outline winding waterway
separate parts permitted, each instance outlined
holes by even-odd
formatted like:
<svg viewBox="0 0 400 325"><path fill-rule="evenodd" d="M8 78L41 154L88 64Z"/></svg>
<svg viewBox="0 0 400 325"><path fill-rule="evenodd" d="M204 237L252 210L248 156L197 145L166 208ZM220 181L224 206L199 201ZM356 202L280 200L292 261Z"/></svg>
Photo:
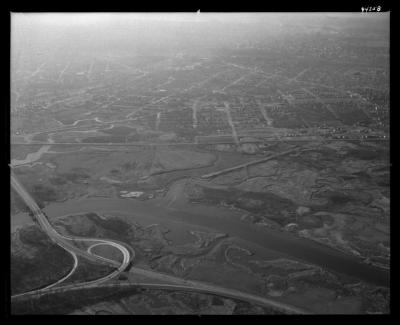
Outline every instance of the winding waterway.
<svg viewBox="0 0 400 325"><path fill-rule="evenodd" d="M156 205L154 201L145 202L131 199L93 198L95 199L71 200L60 203L54 203L47 206L44 210L51 218L56 218L64 215L85 212L109 212L118 211L133 217L149 218L158 222L162 223L168 220L205 227L222 232L269 249L275 250L294 257L349 276L382 286L389 286L389 272L361 262L356 258L313 241L296 237L290 234L277 232L246 223L240 220L238 212L222 208L200 205L192 205L182 206L178 209L162 205ZM40 159L43 154L49 152L51 145L44 145L37 152L29 153L25 159L21 160L14 159L10 162L15 166L30 164Z"/></svg>
<svg viewBox="0 0 400 325"><path fill-rule="evenodd" d="M310 240L299 238L290 234L278 232L266 229L240 221L235 211L209 206L191 205L187 208L183 207L177 209L158 206L151 201L146 202L130 199L122 199L93 198L81 200L70 200L65 202L49 204L44 210L50 218L56 218L65 215L86 212L120 212L129 215L135 220L135 216L145 219L157 220L160 224L168 220L205 227L230 235L258 245L320 266L339 273L380 286L389 286L389 272L364 263L354 257Z"/></svg>

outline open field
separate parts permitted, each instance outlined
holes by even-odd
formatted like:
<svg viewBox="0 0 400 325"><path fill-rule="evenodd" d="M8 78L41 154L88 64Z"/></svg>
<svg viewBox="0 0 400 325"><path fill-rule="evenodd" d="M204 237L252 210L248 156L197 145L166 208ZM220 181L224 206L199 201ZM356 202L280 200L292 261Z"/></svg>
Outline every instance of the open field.
<svg viewBox="0 0 400 325"><path fill-rule="evenodd" d="M11 250L11 294L13 295L44 287L51 284L64 276L72 269L73 263L73 259L70 254L52 242L36 225L23 227L12 233L11 238L12 249Z"/></svg>
<svg viewBox="0 0 400 325"><path fill-rule="evenodd" d="M62 285L77 284L94 280L99 279L113 272L115 269L107 265L103 265L86 260L84 258L78 257L78 265L76 269L72 275L62 283Z"/></svg>
<svg viewBox="0 0 400 325"><path fill-rule="evenodd" d="M123 257L120 251L114 247L109 245L104 244L100 244L95 246L91 246L91 247L90 251L94 254L108 259L117 261L121 263L122 263L123 259Z"/></svg>

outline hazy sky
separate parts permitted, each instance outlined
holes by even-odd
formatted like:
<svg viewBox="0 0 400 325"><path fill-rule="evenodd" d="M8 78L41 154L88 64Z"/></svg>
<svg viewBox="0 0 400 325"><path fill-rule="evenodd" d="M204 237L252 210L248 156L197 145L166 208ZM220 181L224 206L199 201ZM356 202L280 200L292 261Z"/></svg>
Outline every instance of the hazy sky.
<svg viewBox="0 0 400 325"><path fill-rule="evenodd" d="M389 13L297 13L199 13L192 13L12 13L12 19L17 23L25 22L35 24L39 23L45 25L89 25L114 22L119 21L147 20L166 21L173 21L177 22L184 21L222 21L237 20L237 22L246 21L250 22L270 20L278 20L288 16L292 18L309 18L322 17L326 16L339 18L354 17L388 17Z"/></svg>
<svg viewBox="0 0 400 325"><path fill-rule="evenodd" d="M224 45L228 46L243 41L267 42L274 38L285 42L285 37L293 35L299 32L314 32L324 28L343 32L347 28L354 30L354 26L361 32L367 34L371 31L388 29L389 21L389 13L374 13L370 15L365 13L199 13L191 13L16 13L12 14L12 47L18 44L22 52L27 52L37 48L47 51L58 48L61 52L72 47L77 51L100 51L126 48L127 51L155 52L179 49L188 49L195 52L199 49L216 48Z"/></svg>

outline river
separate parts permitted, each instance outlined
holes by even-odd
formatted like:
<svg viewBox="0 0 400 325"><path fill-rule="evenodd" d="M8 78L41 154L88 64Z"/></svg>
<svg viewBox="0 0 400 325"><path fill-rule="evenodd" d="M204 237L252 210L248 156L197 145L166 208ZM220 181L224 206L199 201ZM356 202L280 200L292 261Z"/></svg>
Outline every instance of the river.
<svg viewBox="0 0 400 325"><path fill-rule="evenodd" d="M212 229L246 241L293 257L351 277L381 286L389 286L389 272L361 262L356 258L321 244L286 233L282 233L246 223L240 220L238 212L232 210L216 207L197 205L191 205L187 207L180 207L179 209L156 205L156 201L140 201L132 199L124 199L93 198L81 200L71 200L60 203L54 203L47 206L44 211L51 219L65 215L86 212L120 212L143 220L147 218L151 222L155 221L161 224L168 221L195 225Z"/></svg>

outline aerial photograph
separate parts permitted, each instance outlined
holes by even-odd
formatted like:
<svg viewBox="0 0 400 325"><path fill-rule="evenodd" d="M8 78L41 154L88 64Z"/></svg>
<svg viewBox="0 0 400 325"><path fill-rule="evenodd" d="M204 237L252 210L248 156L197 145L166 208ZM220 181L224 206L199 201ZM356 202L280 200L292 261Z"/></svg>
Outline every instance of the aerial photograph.
<svg viewBox="0 0 400 325"><path fill-rule="evenodd" d="M201 11L180 13L99 12L73 13L11 13L10 58L10 314L15 315L199 315L390 314L390 12L263 12L211 13Z"/></svg>

